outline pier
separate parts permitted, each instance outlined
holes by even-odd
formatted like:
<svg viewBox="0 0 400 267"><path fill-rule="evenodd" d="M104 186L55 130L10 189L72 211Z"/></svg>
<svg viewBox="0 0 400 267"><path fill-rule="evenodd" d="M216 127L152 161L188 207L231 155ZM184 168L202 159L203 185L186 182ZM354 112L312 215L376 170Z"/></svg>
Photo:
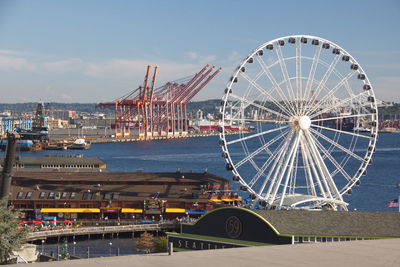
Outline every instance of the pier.
<svg viewBox="0 0 400 267"><path fill-rule="evenodd" d="M25 241L31 241L42 240L48 238L60 237L71 236L80 236L101 235L110 234L129 233L141 232L150 231L169 231L174 230L179 228L178 224L161 224L142 224L128 225L112 226L90 227L78 228L68 229L52 230L33 232L28 234Z"/></svg>

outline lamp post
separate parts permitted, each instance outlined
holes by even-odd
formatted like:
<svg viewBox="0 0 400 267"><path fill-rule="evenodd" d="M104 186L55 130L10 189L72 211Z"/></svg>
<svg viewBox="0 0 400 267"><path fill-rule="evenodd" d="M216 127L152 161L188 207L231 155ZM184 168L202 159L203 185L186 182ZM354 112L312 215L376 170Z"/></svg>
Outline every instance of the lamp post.
<svg viewBox="0 0 400 267"><path fill-rule="evenodd" d="M76 253L76 241L73 241L73 254L75 257Z"/></svg>
<svg viewBox="0 0 400 267"><path fill-rule="evenodd" d="M43 254L43 252L44 246L43 248L45 240L42 239L41 242L42 246L41 247L41 254Z"/></svg>
<svg viewBox="0 0 400 267"><path fill-rule="evenodd" d="M109 255L111 258L111 252L112 242L110 242L109 245Z"/></svg>

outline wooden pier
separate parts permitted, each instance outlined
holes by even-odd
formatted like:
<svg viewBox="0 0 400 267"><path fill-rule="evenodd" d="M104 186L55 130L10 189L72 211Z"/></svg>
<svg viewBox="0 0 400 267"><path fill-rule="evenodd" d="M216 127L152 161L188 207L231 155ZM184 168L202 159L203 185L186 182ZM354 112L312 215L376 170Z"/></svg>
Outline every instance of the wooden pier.
<svg viewBox="0 0 400 267"><path fill-rule="evenodd" d="M86 235L90 237L90 235L95 235L116 234L130 232L134 233L134 232L157 231L163 232L164 231L169 231L179 229L179 224L137 224L133 225L108 226L94 227L88 227L68 229L52 230L33 232L28 234L25 241L32 241L45 239L50 238L68 236L79 236Z"/></svg>

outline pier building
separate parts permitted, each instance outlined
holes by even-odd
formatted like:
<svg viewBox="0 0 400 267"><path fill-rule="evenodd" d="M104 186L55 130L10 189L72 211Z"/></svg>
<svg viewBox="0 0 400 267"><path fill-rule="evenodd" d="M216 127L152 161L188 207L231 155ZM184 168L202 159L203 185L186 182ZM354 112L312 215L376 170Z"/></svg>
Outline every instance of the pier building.
<svg viewBox="0 0 400 267"><path fill-rule="evenodd" d="M11 194L9 201L14 207L22 212L22 219L30 219L53 216L59 219L93 220L91 221L105 220L132 221L132 219L143 219L150 220L172 219L188 216L199 216L216 207L231 204L236 204L241 200L240 196L228 195L229 184L228 179L207 173L178 172L170 173L146 173L141 171L125 173L82 171L41 171L26 170L16 172L13 176Z"/></svg>

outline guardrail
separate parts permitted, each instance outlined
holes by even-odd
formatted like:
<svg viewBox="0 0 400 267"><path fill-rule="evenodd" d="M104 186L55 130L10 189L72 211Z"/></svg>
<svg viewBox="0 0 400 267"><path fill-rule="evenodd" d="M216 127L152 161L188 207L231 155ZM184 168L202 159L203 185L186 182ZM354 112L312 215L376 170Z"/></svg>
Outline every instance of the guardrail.
<svg viewBox="0 0 400 267"><path fill-rule="evenodd" d="M177 224L138 224L136 225L109 226L97 227L88 227L68 229L51 230L28 233L26 241L31 241L44 238L51 237L64 236L75 235L98 234L114 233L118 232L153 231L169 229L177 228Z"/></svg>

